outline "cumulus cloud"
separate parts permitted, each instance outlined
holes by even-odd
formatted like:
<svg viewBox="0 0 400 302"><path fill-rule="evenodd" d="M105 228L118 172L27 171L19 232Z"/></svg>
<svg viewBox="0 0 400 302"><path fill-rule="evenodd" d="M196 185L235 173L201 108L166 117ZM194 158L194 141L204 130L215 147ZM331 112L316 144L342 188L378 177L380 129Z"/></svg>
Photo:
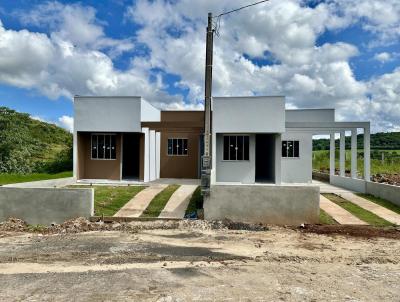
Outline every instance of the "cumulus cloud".
<svg viewBox="0 0 400 302"><path fill-rule="evenodd" d="M75 94L104 95L141 95L161 108L183 108L200 109L203 96L204 76L206 16L209 11L222 12L233 8L232 1L155 0L151 1L139 0L126 8L125 22L131 21L140 26L132 39L112 39L105 35L103 22L96 17L96 12L93 8L79 4L61 4L57 2L48 2L38 5L29 13L17 12L29 24L48 29L49 34L36 33L25 30L13 31L0 24L0 81L14 86L37 89L47 96L55 98L61 95L71 97ZM351 59L359 55L359 49L354 45L344 42L317 44L318 38L327 31L339 31L358 23L375 38L374 43L369 43L370 47L389 44L400 37L400 2L396 0L381 2L369 0L340 0L322 1L309 8L303 0L271 1L220 19L219 36L214 39L214 55L213 94L217 96L248 95L285 95L289 108L336 107L338 118L344 120L361 120L372 119L374 129L398 129L400 122L398 108L398 92L399 70L368 81L357 81L350 64ZM131 65L126 71L119 70L114 67L113 59L121 53L135 49L136 45L144 45L149 51L145 56L132 53ZM179 79L173 85L188 91L186 100L181 96L168 94L163 78L164 73L177 75ZM382 52L374 58L384 63L392 58L391 54ZM239 0L234 2L234 7L249 3L245 0ZM257 64L258 60L268 62L263 64Z"/></svg>
<svg viewBox="0 0 400 302"><path fill-rule="evenodd" d="M74 120L73 117L65 115L62 115L58 120L59 125L67 130L72 133L73 131L73 124Z"/></svg>

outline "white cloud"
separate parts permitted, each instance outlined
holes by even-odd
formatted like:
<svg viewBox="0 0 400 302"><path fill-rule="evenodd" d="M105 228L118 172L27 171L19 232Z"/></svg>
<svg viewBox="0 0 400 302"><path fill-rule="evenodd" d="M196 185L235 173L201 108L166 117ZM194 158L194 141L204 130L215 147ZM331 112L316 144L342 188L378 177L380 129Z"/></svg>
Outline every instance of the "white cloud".
<svg viewBox="0 0 400 302"><path fill-rule="evenodd" d="M378 53L374 55L374 59L382 63L384 63L391 60L392 58L390 53L386 52L380 52L382 53Z"/></svg>
<svg viewBox="0 0 400 302"><path fill-rule="evenodd" d="M57 2L49 2L36 6L29 14L19 13L27 23L48 29L49 35L24 30L16 31L6 29L0 22L0 82L20 87L37 89L47 96L55 98L61 95L71 97L75 94L88 95L141 95L161 108L186 108L199 109L203 98L205 49L205 25L208 11L222 12L249 2L245 0L233 1L156 0L152 1L138 0L131 6L126 8L125 21L131 20L141 26L133 40L119 40L106 37L104 30L105 24L98 20L94 9L80 4L61 4ZM372 119L373 129L398 129L400 122L397 104L399 70L370 81L358 81L351 70L350 59L360 54L358 48L348 43L327 43L317 46L317 39L327 30L338 31L358 23L366 30L376 37L376 45L387 44L400 36L400 2L396 0L382 2L369 0L334 0L320 3L313 8L305 6L303 0L272 0L267 3L221 18L220 36L214 39L213 95L287 95L287 107L336 107L339 119L358 120ZM150 49L149 55L132 57L130 68L124 71L114 68L113 58L123 52L132 50L138 42L145 45ZM155 68L181 77L175 86L187 89L189 104L183 103L183 97L166 93L166 86L160 73L153 73ZM395 54L380 53L375 57L382 62L389 60ZM271 65L258 66L254 60L271 60ZM387 107L388 98L391 105Z"/></svg>
<svg viewBox="0 0 400 302"><path fill-rule="evenodd" d="M58 119L59 125L67 130L72 133L73 131L73 125L74 121L73 117L65 115L64 115L59 118Z"/></svg>

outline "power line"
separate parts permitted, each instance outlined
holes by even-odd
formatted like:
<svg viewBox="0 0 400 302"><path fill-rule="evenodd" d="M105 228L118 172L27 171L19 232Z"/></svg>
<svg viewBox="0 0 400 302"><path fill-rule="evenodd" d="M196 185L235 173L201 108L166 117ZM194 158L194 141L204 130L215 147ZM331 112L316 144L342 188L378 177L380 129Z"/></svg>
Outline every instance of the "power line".
<svg viewBox="0 0 400 302"><path fill-rule="evenodd" d="M212 19L216 19L216 20L213 24L213 28L215 35L219 37L219 31L221 19L222 16L247 8L253 6L266 2L270 1L268 0L262 0L264 1L259 1L248 5L237 8L227 12L222 13L216 16L212 17Z"/></svg>
<svg viewBox="0 0 400 302"><path fill-rule="evenodd" d="M268 0L265 0L261 1L254 3L241 7L238 8L227 12L222 13L212 18L220 18L221 16L229 14L243 9L246 8L260 4L266 2L270 1Z"/></svg>

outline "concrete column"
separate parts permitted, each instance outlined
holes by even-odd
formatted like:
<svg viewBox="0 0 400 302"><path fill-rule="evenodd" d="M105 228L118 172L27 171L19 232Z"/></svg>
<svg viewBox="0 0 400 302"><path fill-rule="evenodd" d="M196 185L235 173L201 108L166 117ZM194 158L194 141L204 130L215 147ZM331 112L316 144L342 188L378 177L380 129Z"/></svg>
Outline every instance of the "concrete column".
<svg viewBox="0 0 400 302"><path fill-rule="evenodd" d="M149 141L149 128L142 128L142 132L144 135L144 180L142 181L146 182L149 182L150 162Z"/></svg>
<svg viewBox="0 0 400 302"><path fill-rule="evenodd" d="M275 184L280 185L281 183L281 167L282 147L282 143L281 134L276 134L275 137Z"/></svg>
<svg viewBox="0 0 400 302"><path fill-rule="evenodd" d="M217 138L217 134L216 133L212 133L212 139L211 137L212 145L211 143L212 149L212 154L211 152L212 158L212 166L210 178L210 182L212 185L216 183L216 165L217 167L216 155L217 141L216 143Z"/></svg>
<svg viewBox="0 0 400 302"><path fill-rule="evenodd" d="M77 131L74 131L73 134L73 177L76 178L78 177L78 168L79 170L78 163L78 146Z"/></svg>
<svg viewBox="0 0 400 302"><path fill-rule="evenodd" d="M370 181L370 126L368 123L368 126L364 128L364 178L366 181Z"/></svg>
<svg viewBox="0 0 400 302"><path fill-rule="evenodd" d="M149 168L150 172L149 173L149 177L150 181L152 181L156 179L156 139L155 130L150 130L149 135L149 155L150 161Z"/></svg>
<svg viewBox="0 0 400 302"><path fill-rule="evenodd" d="M340 134L340 176L344 177L345 175L345 131L341 131Z"/></svg>
<svg viewBox="0 0 400 302"><path fill-rule="evenodd" d="M335 175L335 140L335 133L331 133L330 136L330 175Z"/></svg>
<svg viewBox="0 0 400 302"><path fill-rule="evenodd" d="M159 179L160 177L160 164L161 146L161 137L160 132L156 132L156 178Z"/></svg>
<svg viewBox="0 0 400 302"><path fill-rule="evenodd" d="M355 179L357 178L357 129L352 129L351 134L351 177Z"/></svg>

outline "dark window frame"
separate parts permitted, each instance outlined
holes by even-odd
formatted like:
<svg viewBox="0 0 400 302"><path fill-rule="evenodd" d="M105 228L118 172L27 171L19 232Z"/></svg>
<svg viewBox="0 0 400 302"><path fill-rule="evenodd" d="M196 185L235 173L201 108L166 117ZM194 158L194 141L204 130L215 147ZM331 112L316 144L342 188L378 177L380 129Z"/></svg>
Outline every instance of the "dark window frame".
<svg viewBox="0 0 400 302"><path fill-rule="evenodd" d="M92 133L91 136L91 160L116 160L117 152L116 134L102 133ZM102 157L99 157L99 148L100 148L102 147L104 151L103 152ZM96 148L94 148L94 138L96 138ZM94 150L96 150L96 156L94 156ZM102 146L99 145L100 142L102 142ZM101 136L102 140L98 140Z"/></svg>
<svg viewBox="0 0 400 302"><path fill-rule="evenodd" d="M188 156L189 154L189 139L185 137L169 137L167 140L167 156ZM171 147L172 152L170 152L170 145Z"/></svg>
<svg viewBox="0 0 400 302"><path fill-rule="evenodd" d="M299 159L300 157L300 141L298 140L289 139L287 140L282 140L281 149L282 147L281 154L282 158L293 159Z"/></svg>
<svg viewBox="0 0 400 302"><path fill-rule="evenodd" d="M223 144L222 157L223 161L230 161L234 162L243 161L250 161L250 135L245 135L239 134L237 135L223 135ZM240 146L242 150L238 151ZM228 143L228 146L225 144Z"/></svg>

